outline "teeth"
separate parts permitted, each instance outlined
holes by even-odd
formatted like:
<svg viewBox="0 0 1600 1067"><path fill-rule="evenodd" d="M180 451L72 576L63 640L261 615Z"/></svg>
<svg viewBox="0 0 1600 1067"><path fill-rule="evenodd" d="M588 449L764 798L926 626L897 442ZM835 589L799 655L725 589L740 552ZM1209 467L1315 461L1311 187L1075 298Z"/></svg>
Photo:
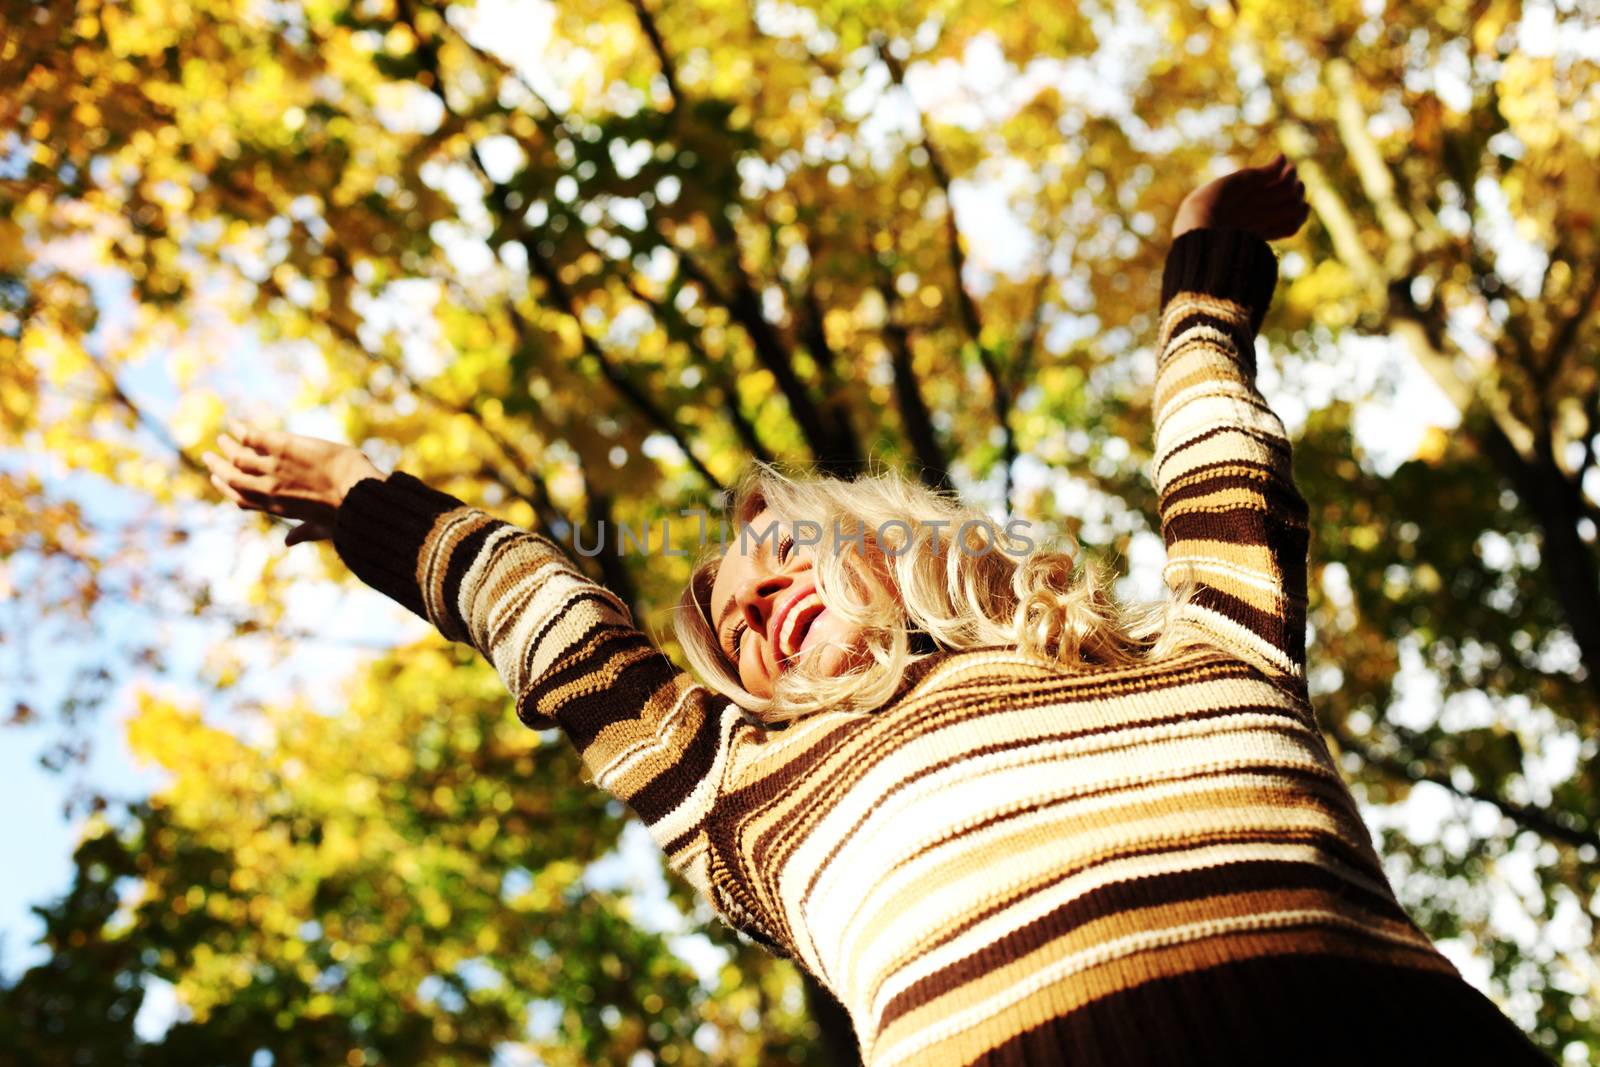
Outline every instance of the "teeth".
<svg viewBox="0 0 1600 1067"><path fill-rule="evenodd" d="M815 593L807 595L803 601L790 609L784 621L784 625L779 638L779 650L786 656L793 656L798 650L795 645L795 637L804 616L811 614L810 608L820 603Z"/></svg>

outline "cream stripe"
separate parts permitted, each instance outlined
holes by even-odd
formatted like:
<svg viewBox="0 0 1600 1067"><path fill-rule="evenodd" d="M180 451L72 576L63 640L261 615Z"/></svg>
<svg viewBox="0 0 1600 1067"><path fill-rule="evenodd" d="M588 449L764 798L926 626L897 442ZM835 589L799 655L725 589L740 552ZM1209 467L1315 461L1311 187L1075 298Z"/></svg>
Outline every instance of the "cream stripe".
<svg viewBox="0 0 1600 1067"><path fill-rule="evenodd" d="M1277 560L1270 556L1257 562L1254 567L1247 567L1217 556L1189 550L1226 545L1231 550L1237 547L1225 542L1186 540L1175 544L1162 570L1162 577L1169 587L1175 588L1187 573L1203 580L1208 574L1211 578L1209 584L1269 616L1280 616L1285 594Z"/></svg>
<svg viewBox="0 0 1600 1067"><path fill-rule="evenodd" d="M1238 654L1271 676L1285 675L1298 680L1305 680L1304 668L1289 657L1282 649L1246 626L1213 610L1192 603L1184 606L1180 613L1181 622L1197 629L1236 650Z"/></svg>
<svg viewBox="0 0 1600 1067"><path fill-rule="evenodd" d="M828 811L820 812L790 866L810 873L835 842L852 833L858 842L944 786L982 766L1014 763L1020 758L1015 751L973 756L974 737L989 745L1035 742L1032 759L1048 757L1064 761L1049 784L1058 789L1085 791L1107 783L1133 780L1128 773L1135 768L1121 751L1136 744L1153 746L1135 765L1142 779L1191 768L1190 750L1170 746L1219 732L1219 725L1190 719L1156 726L1127 726L1157 713L1147 692L1136 691L1119 696L1080 701L1068 698L1057 704L1019 709L997 708L977 722L969 720L940 728L901 744L889 757L879 758ZM1282 700L1282 691L1261 680L1232 679L1215 681L1195 695L1213 705L1276 704ZM912 772L943 759L953 760L953 765L895 793L895 797L881 801ZM1037 738L1064 729L1102 729L1103 733L1045 742ZM839 766L863 760L859 745L849 745L837 755ZM1228 752L1203 750L1217 766L1229 766ZM1301 761L1311 759L1303 753L1312 747L1309 742L1298 751ZM787 796L779 804L806 802Z"/></svg>
<svg viewBox="0 0 1600 1067"><path fill-rule="evenodd" d="M1119 751L1134 745L1152 745L1136 765L1141 777L1194 766L1188 751L1167 745L1159 755L1154 746L1215 735L1229 729L1217 722L1188 717L1158 725L1129 725L1161 714L1161 704L1152 705L1151 693L1137 690L1119 695L1074 701L1069 693L1059 703L1018 709L996 708L979 722L970 719L943 727L901 744L893 754L867 770L846 799L824 817L839 819L842 831L870 813L876 821L891 817L931 788L962 774L961 765L972 766L974 739L980 736L983 744L1024 743L1064 729L1097 729L1103 732L1047 742L1040 750L1065 761L1059 772L1072 776L1056 784L1071 783L1086 789L1104 783L1132 780L1128 772L1133 767ZM1281 705L1282 691L1263 679L1215 679L1201 687L1185 686L1186 711L1233 705ZM918 786L900 790L901 799L878 803L906 774L944 758L956 760L956 766L925 777ZM839 754L841 764L861 759L857 745ZM992 761L1016 761L1016 752L980 757ZM1228 766L1227 753L1218 753L1207 765ZM1297 753L1317 750L1309 733ZM1098 757L1093 763L1068 757ZM1114 762L1106 759L1107 752L1117 754ZM859 833L871 833L870 821Z"/></svg>
<svg viewBox="0 0 1600 1067"><path fill-rule="evenodd" d="M509 620L511 625L494 651L497 665L504 659L503 677L508 673L517 676L516 693L523 691L523 659L535 635L553 619L558 620L546 640L531 650L533 654L527 663L526 678L530 680L544 675L571 643L597 622L626 626L626 616L589 603L586 611L579 613L568 610L579 596L592 592L592 584L560 574L548 574L541 568L523 577L511 588L520 592L524 587L536 584L533 594L512 620L504 619L501 611L492 611L487 624L492 632L499 631ZM508 590L497 603L512 605L518 601Z"/></svg>
<svg viewBox="0 0 1600 1067"><path fill-rule="evenodd" d="M780 769L788 764L821 736L851 721L859 722L868 717L864 714L845 712L821 712L792 721L786 730L774 733L763 732L752 739L754 743L741 746L734 756L734 764L729 773L733 780L748 781Z"/></svg>
<svg viewBox="0 0 1600 1067"><path fill-rule="evenodd" d="M461 635L454 624L448 619L443 594L443 587L449 563L465 527L481 526L489 518L483 513L464 507L447 513L436 521L425 544L427 551L421 564L420 586L429 620L450 638L459 639Z"/></svg>
<svg viewBox="0 0 1600 1067"><path fill-rule="evenodd" d="M1271 412L1246 402L1243 390L1237 395L1218 394L1214 385L1203 394L1187 399L1176 397L1156 423L1155 436L1158 453L1169 454L1180 451L1195 438L1214 430L1246 428L1280 441L1288 440L1281 421ZM1265 452L1265 446L1250 442Z"/></svg>
<svg viewBox="0 0 1600 1067"><path fill-rule="evenodd" d="M1234 334L1225 329L1221 329L1208 323L1195 323L1182 331L1169 336L1164 347L1166 359L1162 370L1169 372L1173 364L1189 355L1197 347L1204 347L1209 351L1225 353L1235 350L1237 342Z"/></svg>
<svg viewBox="0 0 1600 1067"><path fill-rule="evenodd" d="M679 853L666 855L668 867L686 880L695 891L720 915L716 902L716 896L710 886L708 844L706 834L702 832L694 837Z"/></svg>
<svg viewBox="0 0 1600 1067"><path fill-rule="evenodd" d="M1242 303L1213 296L1197 290L1185 290L1173 295L1162 315L1158 329L1162 338L1167 338L1174 324L1199 311L1239 326L1245 326L1249 320L1249 310Z"/></svg>
<svg viewBox="0 0 1600 1067"><path fill-rule="evenodd" d="M616 792L615 787L643 762L649 762L651 757L666 754L671 760L674 747L680 752L692 735L687 708L696 694L694 689L686 687L680 690L665 712L648 721L644 715L616 722L596 736L593 748L607 750L606 760L595 764L596 783L610 791ZM651 728L645 733L638 732L639 725L647 725ZM615 733L615 739L607 739L607 733ZM680 739L677 735L681 732L685 735Z"/></svg>
<svg viewBox="0 0 1600 1067"><path fill-rule="evenodd" d="M1062 762L1072 757L1073 742L1038 742L1027 749L973 756L902 789L875 807L872 816L852 837L818 882L817 895L833 893L837 880L849 877L851 853L875 857L880 868L923 850L950 831L1037 803L1068 804L1075 810L1102 811L1124 806L1143 791L1113 797L1081 795L1111 782L1096 779L1078 780L1063 776ZM1155 746L1171 746L1176 742L1204 742L1208 766L1224 772L1243 763L1282 762L1297 769L1308 769L1334 780L1331 767L1306 760L1303 745L1281 743L1275 752L1252 752L1249 740L1256 733L1269 738L1284 729L1309 732L1303 725L1278 716L1244 713L1221 719L1181 722L1172 727L1117 731L1127 744ZM1177 787L1167 779L1188 775L1193 766L1187 744L1184 751L1174 751L1166 761L1140 759L1130 766L1124 753L1115 753L1116 766L1134 773L1149 789L1160 785L1162 794ZM925 829L920 833L903 837L902 826L908 820ZM918 875L895 875L881 886L886 890L900 878ZM1185 731L1188 735L1163 735L1168 729ZM925 858L922 863L939 863L938 858Z"/></svg>

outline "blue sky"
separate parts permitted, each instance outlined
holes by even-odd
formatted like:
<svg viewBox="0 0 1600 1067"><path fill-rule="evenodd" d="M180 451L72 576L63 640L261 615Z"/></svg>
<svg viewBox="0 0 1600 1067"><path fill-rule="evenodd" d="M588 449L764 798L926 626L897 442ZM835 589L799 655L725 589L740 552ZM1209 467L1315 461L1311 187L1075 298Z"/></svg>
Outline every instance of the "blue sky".
<svg viewBox="0 0 1600 1067"><path fill-rule="evenodd" d="M58 774L41 767L40 758L63 734L48 715L0 734L0 804L15 815L0 843L0 858L10 876L0 881L0 971L10 976L41 956L33 942L43 927L28 907L59 894L67 887L80 822L66 817L67 800L86 785L112 796L142 797L162 782L158 771L136 764L122 733L140 687L200 702L209 687L202 681L206 653L228 629L224 621L163 613L149 603L130 604L108 597L97 609L99 643L82 645L82 629L55 621L0 617L9 644L0 647L0 714L24 698L41 710L58 706L75 671L97 662L119 668L110 697L88 725L91 761ZM231 641L232 650L255 667L226 696L205 698L207 717L247 728L232 709L292 692L329 693L333 681L347 675L365 654L426 633L426 626L376 591L310 579L295 595L285 624L327 635L324 643L299 645L282 663L271 663L266 636ZM206 576L223 607L242 601L243 584L267 552L282 551L283 525L263 534L260 516L246 516L217 499L175 504L170 521L191 531L190 541L157 553L155 568ZM13 449L0 452L0 469L39 474L55 498L75 500L91 530L113 532L144 513L144 494L88 473L64 470L53 456ZM224 371L194 385L218 393L232 412L289 411L298 382L271 369L275 362L248 329L232 327ZM159 352L124 369L119 384L144 411L170 427L185 400L173 374L172 352ZM126 338L134 310L126 278L98 267L81 272L94 294L99 318L88 347L100 354ZM160 673L118 659L124 635L146 635L155 627L167 660ZM337 424L324 412L296 412L285 425L299 432L338 437ZM140 427L130 432L145 453L170 456L156 437ZM20 587L29 584L31 560L13 559L11 578ZM311 547L295 553L307 571L315 570Z"/></svg>

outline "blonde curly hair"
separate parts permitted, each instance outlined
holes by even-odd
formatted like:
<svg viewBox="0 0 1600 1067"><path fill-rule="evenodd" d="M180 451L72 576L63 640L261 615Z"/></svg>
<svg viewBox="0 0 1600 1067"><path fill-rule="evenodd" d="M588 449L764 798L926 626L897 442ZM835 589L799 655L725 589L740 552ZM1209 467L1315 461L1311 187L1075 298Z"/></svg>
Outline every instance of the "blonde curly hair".
<svg viewBox="0 0 1600 1067"><path fill-rule="evenodd" d="M710 593L722 555L714 550L697 564L673 614L676 636L690 664L705 683L763 721L774 724L823 709L872 711L890 700L910 665L940 651L1009 646L1048 659L1066 670L1132 665L1157 660L1204 640L1191 629L1169 625L1194 592L1188 581L1163 602L1124 605L1107 592L1112 575L1100 561L1081 557L1079 545L1035 550L1035 542L956 498L891 471L849 480L814 475L794 476L757 462L736 485L724 521L735 532L769 508L781 529L805 524L813 551L813 579L829 609L862 629L864 646L854 666L831 678L809 673L803 660L779 676L770 699L748 693L718 644L711 620Z"/></svg>

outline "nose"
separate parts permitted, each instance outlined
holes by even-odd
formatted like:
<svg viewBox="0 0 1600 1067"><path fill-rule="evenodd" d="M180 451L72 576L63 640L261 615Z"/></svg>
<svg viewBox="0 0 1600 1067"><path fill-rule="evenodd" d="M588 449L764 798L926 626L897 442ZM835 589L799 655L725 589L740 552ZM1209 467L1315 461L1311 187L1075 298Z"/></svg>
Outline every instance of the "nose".
<svg viewBox="0 0 1600 1067"><path fill-rule="evenodd" d="M750 629L765 638L777 595L791 584L794 579L784 574L775 574L750 578L740 590L737 596L737 603Z"/></svg>

